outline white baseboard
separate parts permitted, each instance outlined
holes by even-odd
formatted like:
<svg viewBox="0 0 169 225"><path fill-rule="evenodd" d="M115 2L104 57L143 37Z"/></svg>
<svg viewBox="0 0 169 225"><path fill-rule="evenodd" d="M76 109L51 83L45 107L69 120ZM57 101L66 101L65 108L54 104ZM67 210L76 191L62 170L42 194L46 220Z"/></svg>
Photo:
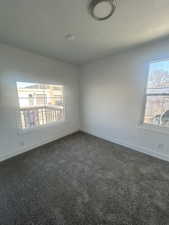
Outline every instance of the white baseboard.
<svg viewBox="0 0 169 225"><path fill-rule="evenodd" d="M104 137L96 134L92 132L84 131L86 130L80 130L83 132L94 136L105 140L111 142L128 148L132 150L140 152L145 154L159 159L164 160L169 162L169 155L166 155L161 153L155 152L151 149L140 146L137 145L137 146L130 143L125 142L117 138L112 137L110 138Z"/></svg>
<svg viewBox="0 0 169 225"><path fill-rule="evenodd" d="M87 133L96 137L109 141L113 143L118 144L139 152L149 155L153 157L160 158L158 159L164 160L169 162L169 156L167 155L155 152L152 150L141 146L137 146L130 143L125 142L119 139L112 137L111 139L109 138L98 135L92 132L84 131L86 130L81 130L82 132ZM78 132L80 130L76 130L72 132L68 132L63 135L62 135L48 139L46 139L37 144L32 145L28 146L25 147L15 152L10 153L6 154L0 155L0 162L18 155L31 150L35 148L39 147L43 145L54 141L71 134Z"/></svg>
<svg viewBox="0 0 169 225"><path fill-rule="evenodd" d="M75 130L71 132L70 131L65 133L64 135L59 135L56 137L46 139L36 144L31 145L29 146L23 147L17 151L11 153L5 154L0 155L0 162L4 161L8 159L18 155L29 151L36 148L49 143L64 137L70 135L79 131L80 130Z"/></svg>

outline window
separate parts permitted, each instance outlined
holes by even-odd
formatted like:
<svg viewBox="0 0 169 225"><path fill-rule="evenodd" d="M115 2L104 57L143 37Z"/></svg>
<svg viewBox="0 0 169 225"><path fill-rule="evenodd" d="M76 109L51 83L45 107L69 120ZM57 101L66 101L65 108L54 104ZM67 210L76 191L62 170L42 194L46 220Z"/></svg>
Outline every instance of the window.
<svg viewBox="0 0 169 225"><path fill-rule="evenodd" d="M166 61L155 62L151 63L149 67L149 73L147 85L146 96L146 100L144 118L144 123L147 124L157 125L163 127L168 127L169 129L169 60L164 60Z"/></svg>
<svg viewBox="0 0 169 225"><path fill-rule="evenodd" d="M40 84L36 83L17 82L17 87L20 110L21 124L22 129L29 128L37 127L43 125L53 122L57 121L64 120L64 103L63 90L63 86L59 85Z"/></svg>

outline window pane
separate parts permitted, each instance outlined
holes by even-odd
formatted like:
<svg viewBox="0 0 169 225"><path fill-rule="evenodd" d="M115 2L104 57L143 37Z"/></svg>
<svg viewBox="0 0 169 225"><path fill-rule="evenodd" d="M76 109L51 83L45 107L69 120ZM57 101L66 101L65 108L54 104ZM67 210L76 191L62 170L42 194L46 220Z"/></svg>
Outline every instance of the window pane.
<svg viewBox="0 0 169 225"><path fill-rule="evenodd" d="M160 94L165 93L169 93L169 60L167 61L158 62L152 63L150 64L149 73L147 88L147 93L150 94L156 93Z"/></svg>
<svg viewBox="0 0 169 225"><path fill-rule="evenodd" d="M56 121L63 120L64 116L64 106L58 105L52 106L54 105L50 105L46 107L46 118L47 122Z"/></svg>
<svg viewBox="0 0 169 225"><path fill-rule="evenodd" d="M64 105L63 90L63 86L59 85L39 84L35 83L17 82L18 97L19 101L20 108L21 120L22 128L29 128L38 126L46 124L52 122L65 119L64 118Z"/></svg>
<svg viewBox="0 0 169 225"><path fill-rule="evenodd" d="M162 126L165 127L169 127L169 60L164 60L166 61L155 62L150 64L149 70L148 83L147 81L146 102L145 108L144 123L145 123Z"/></svg>
<svg viewBox="0 0 169 225"><path fill-rule="evenodd" d="M145 110L144 123L152 124L157 125L168 127L169 127L169 96L147 96L146 106Z"/></svg>
<svg viewBox="0 0 169 225"><path fill-rule="evenodd" d="M58 95L54 97L47 97L47 98L46 102L47 100L46 105L50 106L51 105L55 106L62 105L63 105L63 96L62 95Z"/></svg>

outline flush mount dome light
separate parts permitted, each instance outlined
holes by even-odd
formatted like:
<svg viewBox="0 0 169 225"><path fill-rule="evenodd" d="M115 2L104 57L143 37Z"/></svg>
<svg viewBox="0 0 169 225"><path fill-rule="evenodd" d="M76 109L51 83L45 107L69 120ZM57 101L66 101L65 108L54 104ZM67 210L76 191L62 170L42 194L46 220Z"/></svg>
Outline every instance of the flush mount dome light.
<svg viewBox="0 0 169 225"><path fill-rule="evenodd" d="M115 0L91 0L91 1L89 5L89 12L94 19L99 20L105 20L112 16L112 15L114 12L116 8L116 5Z"/></svg>

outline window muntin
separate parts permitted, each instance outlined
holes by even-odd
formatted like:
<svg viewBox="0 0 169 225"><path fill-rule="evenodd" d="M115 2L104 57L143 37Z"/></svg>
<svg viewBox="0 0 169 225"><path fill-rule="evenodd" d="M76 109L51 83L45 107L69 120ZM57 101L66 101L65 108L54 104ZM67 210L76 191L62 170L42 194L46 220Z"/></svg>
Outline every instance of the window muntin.
<svg viewBox="0 0 169 225"><path fill-rule="evenodd" d="M20 111L21 125L22 129L36 127L50 123L62 120L64 120L64 98L63 94L64 88L62 85L45 84L33 83L21 82L17 82L17 88L19 103Z"/></svg>
<svg viewBox="0 0 169 225"><path fill-rule="evenodd" d="M155 125L163 127L169 127L169 60L165 60L165 61L154 62L150 64L149 68L149 72L147 85L146 94L146 100L144 118L144 123L147 124Z"/></svg>

